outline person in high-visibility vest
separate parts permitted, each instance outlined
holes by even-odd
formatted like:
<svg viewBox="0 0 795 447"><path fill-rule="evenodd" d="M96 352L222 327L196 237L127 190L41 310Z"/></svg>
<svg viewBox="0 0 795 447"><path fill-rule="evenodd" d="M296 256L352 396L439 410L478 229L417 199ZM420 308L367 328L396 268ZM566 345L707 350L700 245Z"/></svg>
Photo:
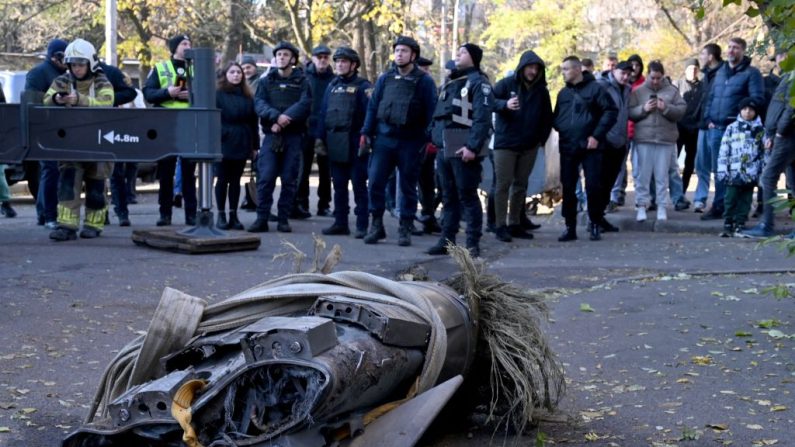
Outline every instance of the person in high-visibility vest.
<svg viewBox="0 0 795 447"><path fill-rule="evenodd" d="M105 182L111 173L113 165L111 162L61 162L59 166L57 227L48 236L55 241L65 241L77 239L80 222L81 190L85 187L85 206L86 210L82 230L79 234L81 238L97 238L104 228L106 208L105 195ZM44 106L112 107L114 100L114 90L110 82L101 70L94 46L83 39L76 39L65 48L64 61L68 68L67 72L55 79L44 96Z"/></svg>
<svg viewBox="0 0 795 447"><path fill-rule="evenodd" d="M148 76L143 89L145 100L156 107L177 108L189 108L189 92L187 88L187 79L189 75L185 59L185 51L191 49L191 42L189 36L181 34L170 39L168 43L171 54L171 59L157 63ZM156 223L157 227L171 225L172 216L174 175L176 169L177 157L168 157L158 162L158 170L159 190L158 199L160 216ZM183 185L185 224L190 226L195 225L196 221L197 202L195 180L195 162L180 159Z"/></svg>

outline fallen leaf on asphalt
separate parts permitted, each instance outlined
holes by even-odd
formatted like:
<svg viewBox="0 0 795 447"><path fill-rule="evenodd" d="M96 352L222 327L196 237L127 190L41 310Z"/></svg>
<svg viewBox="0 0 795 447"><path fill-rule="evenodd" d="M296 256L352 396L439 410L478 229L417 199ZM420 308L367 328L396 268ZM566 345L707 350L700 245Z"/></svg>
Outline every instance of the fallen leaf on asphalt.
<svg viewBox="0 0 795 447"><path fill-rule="evenodd" d="M30 414L35 412L38 410L35 408L24 408L19 411L24 414Z"/></svg>
<svg viewBox="0 0 795 447"><path fill-rule="evenodd" d="M769 319L767 320L761 320L757 322L757 324L759 328L770 329L775 327L780 326L780 322L777 320L773 319Z"/></svg>
<svg viewBox="0 0 795 447"><path fill-rule="evenodd" d="M692 383L689 379L685 378L681 378L676 380L676 383L683 384L688 384Z"/></svg>
<svg viewBox="0 0 795 447"><path fill-rule="evenodd" d="M0 409L6 410L15 408L17 406L13 403L8 403L0 402Z"/></svg>
<svg viewBox="0 0 795 447"><path fill-rule="evenodd" d="M764 439L760 440L754 441L751 443L755 446L767 446L774 445L778 443L778 439Z"/></svg>
<svg viewBox="0 0 795 447"><path fill-rule="evenodd" d="M788 338L788 336L781 331L779 330L773 329L768 331L768 335L772 338L777 339Z"/></svg>
<svg viewBox="0 0 795 447"><path fill-rule="evenodd" d="M700 436L699 432L695 430L688 427L684 427L686 428L683 428L682 435L679 440L682 441L694 440L698 440Z"/></svg>
<svg viewBox="0 0 795 447"><path fill-rule="evenodd" d="M729 390L721 390L720 392L721 394L730 395L735 395L736 393L735 391Z"/></svg>
<svg viewBox="0 0 795 447"><path fill-rule="evenodd" d="M735 334L736 337L752 337L753 335L752 333L743 331L737 331Z"/></svg>
<svg viewBox="0 0 795 447"><path fill-rule="evenodd" d="M728 430L728 425L726 424L707 424L706 427L714 430L720 432L718 431L723 431Z"/></svg>
<svg viewBox="0 0 795 447"><path fill-rule="evenodd" d="M0 426L0 433L6 433L10 432L10 428L6 426Z"/></svg>
<svg viewBox="0 0 795 447"><path fill-rule="evenodd" d="M776 412L785 411L789 408L783 405L776 405L771 407L771 412Z"/></svg>
<svg viewBox="0 0 795 447"><path fill-rule="evenodd" d="M594 310L589 304L585 303L581 303L579 308L581 312L594 312Z"/></svg>
<svg viewBox="0 0 795 447"><path fill-rule="evenodd" d="M757 424L748 424L750 425L746 425L746 428L750 430L763 430L763 428L761 425Z"/></svg>
<svg viewBox="0 0 795 447"><path fill-rule="evenodd" d="M710 365L714 362L711 356L694 356L690 358L692 363L697 365L704 366Z"/></svg>
<svg viewBox="0 0 795 447"><path fill-rule="evenodd" d="M598 441L598 440L602 438L597 434L592 432L590 432L585 435L585 439L590 442Z"/></svg>

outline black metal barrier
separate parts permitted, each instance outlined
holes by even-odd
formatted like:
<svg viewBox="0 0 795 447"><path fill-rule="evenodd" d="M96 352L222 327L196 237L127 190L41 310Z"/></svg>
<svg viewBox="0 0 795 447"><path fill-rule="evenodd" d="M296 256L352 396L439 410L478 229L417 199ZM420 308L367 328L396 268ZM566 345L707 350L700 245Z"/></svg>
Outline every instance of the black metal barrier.
<svg viewBox="0 0 795 447"><path fill-rule="evenodd" d="M166 108L128 109L123 108L47 107L24 102L31 100L28 94L21 104L0 104L0 163L19 163L25 160L149 162L172 156L201 161L221 160L221 112L213 108L215 103L213 53L208 49L193 49L190 56L195 75L190 86L192 107L181 109Z"/></svg>

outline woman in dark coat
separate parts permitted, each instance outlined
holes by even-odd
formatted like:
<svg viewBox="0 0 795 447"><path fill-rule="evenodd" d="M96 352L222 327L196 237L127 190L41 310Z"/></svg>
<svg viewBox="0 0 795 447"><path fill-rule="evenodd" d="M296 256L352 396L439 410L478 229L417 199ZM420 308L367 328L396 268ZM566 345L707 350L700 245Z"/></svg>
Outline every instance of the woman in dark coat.
<svg viewBox="0 0 795 447"><path fill-rule="evenodd" d="M217 85L216 106L221 110L222 130L222 161L216 165L217 182L215 187L218 215L216 226L221 229L231 229L240 230L244 229L237 216L237 206L239 202L241 190L240 182L247 159L258 144L257 117L254 107L253 95L245 80L242 68L237 62L231 62L226 67ZM227 193L230 207L228 222L225 212Z"/></svg>

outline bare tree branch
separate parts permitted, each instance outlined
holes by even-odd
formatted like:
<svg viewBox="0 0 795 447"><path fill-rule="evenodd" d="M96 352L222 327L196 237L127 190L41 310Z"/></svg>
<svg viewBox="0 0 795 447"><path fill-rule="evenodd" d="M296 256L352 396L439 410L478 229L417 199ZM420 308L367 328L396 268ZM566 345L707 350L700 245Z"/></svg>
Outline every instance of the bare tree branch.
<svg viewBox="0 0 795 447"><path fill-rule="evenodd" d="M686 33L684 33L672 16L669 11L668 8L663 5L662 0L656 0L657 4L668 20L676 32L684 38L690 48L693 46L692 40L690 38Z"/></svg>

